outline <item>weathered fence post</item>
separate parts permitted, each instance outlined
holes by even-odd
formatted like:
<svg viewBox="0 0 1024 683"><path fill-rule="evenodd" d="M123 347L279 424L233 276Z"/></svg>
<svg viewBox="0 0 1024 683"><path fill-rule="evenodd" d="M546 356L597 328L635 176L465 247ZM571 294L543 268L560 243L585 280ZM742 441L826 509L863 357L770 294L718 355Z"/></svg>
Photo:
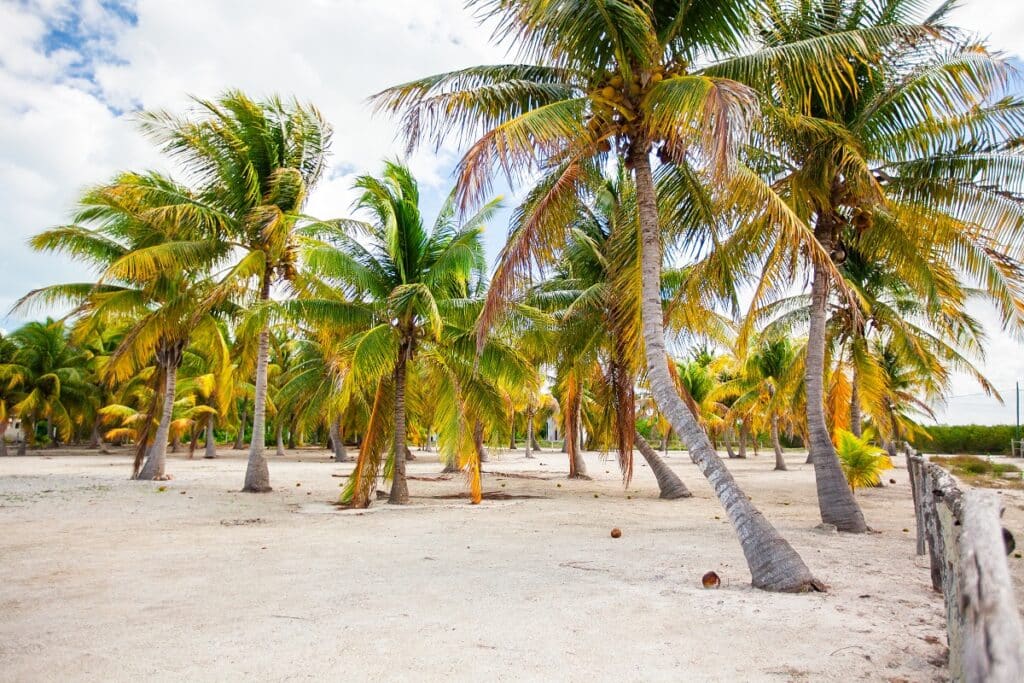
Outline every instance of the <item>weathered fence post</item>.
<svg viewBox="0 0 1024 683"><path fill-rule="evenodd" d="M960 590L960 610L963 623L963 674L966 681L1015 682L1024 681L1024 634L1013 593L1000 521L1000 505L996 495L990 492L970 490L964 494L961 534L962 540Z"/></svg>
<svg viewBox="0 0 1024 683"><path fill-rule="evenodd" d="M1000 518L1001 510L998 498L990 492L972 490L962 492L951 475L943 469L914 454L908 454L908 469L914 495L915 517L918 524L918 553L923 554L922 542L926 541L929 554L932 586L943 593L946 612L950 680L960 682L1024 682L1024 631L1014 598Z"/></svg>
<svg viewBox="0 0 1024 683"><path fill-rule="evenodd" d="M908 446L906 452L908 475L911 486L915 512L916 540L916 554L920 556L926 554L926 542L923 506L921 498L921 472L924 461L913 449Z"/></svg>

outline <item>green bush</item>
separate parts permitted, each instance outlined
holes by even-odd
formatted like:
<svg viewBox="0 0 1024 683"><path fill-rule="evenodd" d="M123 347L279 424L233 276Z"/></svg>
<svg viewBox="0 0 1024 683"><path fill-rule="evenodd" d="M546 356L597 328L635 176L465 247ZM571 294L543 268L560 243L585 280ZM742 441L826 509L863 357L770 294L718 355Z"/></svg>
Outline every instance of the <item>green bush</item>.
<svg viewBox="0 0 1024 683"><path fill-rule="evenodd" d="M1010 455L1010 440L1015 438L1015 427L1011 425L988 426L984 425L944 425L927 427L930 438L916 437L911 444L917 450L928 453Z"/></svg>

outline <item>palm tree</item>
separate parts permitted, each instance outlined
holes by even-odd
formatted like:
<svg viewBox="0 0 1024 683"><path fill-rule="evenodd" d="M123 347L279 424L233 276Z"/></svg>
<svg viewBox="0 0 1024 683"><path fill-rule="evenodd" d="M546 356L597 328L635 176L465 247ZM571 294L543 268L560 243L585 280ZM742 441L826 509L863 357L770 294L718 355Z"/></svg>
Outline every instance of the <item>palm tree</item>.
<svg viewBox="0 0 1024 683"><path fill-rule="evenodd" d="M471 302L481 284L485 260L481 239L482 225L498 206L497 200L489 203L479 212L460 223L451 199L442 208L432 228L427 230L420 212L418 184L406 167L389 161L380 177L365 175L358 178L355 186L362 191L356 207L372 216L372 222L347 221L314 229L319 241L311 241L304 252L308 268L335 289L333 298L299 300L295 308L319 324L347 325L354 332L344 341L354 385L375 387L370 419L348 492L354 505L368 505L383 449L385 426L391 424L392 481L389 504L406 504L409 500L405 469L407 446L407 377L412 365L420 360L435 372L438 410L447 410L446 447L463 454L472 449L470 428L487 403L495 414L504 414L500 395L481 381L482 372L474 372L472 361L451 352L465 347ZM473 481L479 483L479 465L473 465ZM324 287L324 294L331 296L331 287Z"/></svg>
<svg viewBox="0 0 1024 683"><path fill-rule="evenodd" d="M560 375L571 375L572 381L583 383L583 393L596 394L594 417L589 422L596 437L617 447L625 485L629 484L633 469L632 451L636 435L636 385L641 375L640 266L634 185L622 168L591 189L593 200L580 203L570 236L550 277L532 288L528 300L535 305L554 312L558 320L557 341ZM639 449L657 476L662 498L681 498L690 496L688 489L645 441ZM566 428L571 473L579 470L571 423ZM669 282L676 273L665 272L663 289L670 292ZM573 406L570 399L562 413L571 413Z"/></svg>
<svg viewBox="0 0 1024 683"><path fill-rule="evenodd" d="M222 278L213 300L233 299L250 305L250 326L258 335L253 404L253 427L243 491L262 492L271 491L265 451L270 333L271 291L276 284L297 285L297 226L304 218L301 212L309 193L322 175L332 132L314 107L273 98L258 102L237 91L229 91L215 101L196 100L198 107L194 114L179 118L166 113L145 114L144 128L174 160L178 160L195 184L195 199L187 202L168 202L166 212L190 223L196 235L217 241L228 251L242 254ZM219 263L231 254L222 253Z"/></svg>
<svg viewBox="0 0 1024 683"><path fill-rule="evenodd" d="M8 453L6 441L6 433L13 416L13 406L18 400L18 393L16 384L12 384L10 380L0 376L0 457L6 457ZM13 361L17 348L16 344L6 335L0 332L0 369Z"/></svg>
<svg viewBox="0 0 1024 683"><path fill-rule="evenodd" d="M775 454L775 470L787 470L779 438L780 423L791 419L793 399L803 366L798 361L799 351L789 337L765 337L747 353L742 371L721 386L718 395L734 397L729 412L748 414L760 413L765 415L769 424L772 443Z"/></svg>
<svg viewBox="0 0 1024 683"><path fill-rule="evenodd" d="M8 408L21 419L25 443L33 443L38 420L45 421L48 441L54 445L70 439L97 398L95 387L88 382L90 354L72 344L63 322L48 319L44 322L30 322L14 331L9 338L15 347L7 362L0 365L0 381L5 387L10 400L16 401Z"/></svg>
<svg viewBox="0 0 1024 683"><path fill-rule="evenodd" d="M133 469L133 479L165 479L165 458L176 392L177 376L191 333L209 313L208 288L199 264L223 251L219 244L208 240L183 238L183 228L177 217L162 210L168 200L188 202L193 198L188 189L161 175L124 173L110 183L89 190L82 196L74 224L46 230L32 238L31 245L38 250L63 252L92 265L99 275L98 281L55 285L31 291L15 307L23 308L42 303L71 303L74 307L70 316L76 320L76 336L85 338L108 326L124 326L124 335L104 366L104 381L117 384L138 372L155 358L160 376L160 417L155 435L142 432Z"/></svg>
<svg viewBox="0 0 1024 683"><path fill-rule="evenodd" d="M466 207L487 193L496 166L515 180L541 169L545 174L516 217L519 228L504 249L481 321L481 330L488 328L506 299L529 273L531 261L549 263L553 245L563 239L582 186L599 174L598 169L614 145L623 153L636 184L643 264L643 333L651 391L658 405L687 444L692 458L712 484L739 536L756 586L774 590L808 590L815 581L801 559L743 494L680 397L667 367L661 294L662 228L650 156L653 151L700 186L702 168L729 182L728 188L748 206L769 204L773 218L786 221L784 229L803 236L816 259L825 257L807 237L806 225L792 217L755 175L739 172L731 161L757 108L755 93L736 79L797 93L822 88L835 92L850 87L850 56L867 58L879 43L913 31L901 26L841 35L830 35L696 67L698 59L736 50L748 35L753 17L746 2L649 3L638 0L572 0L556 3L539 0L477 0L469 3L497 23L496 36L516 44L527 64L474 67L418 80L386 90L374 98L379 110L403 114L403 128L411 147L429 134L438 144L451 133L477 139L459 164L459 202Z"/></svg>
<svg viewBox="0 0 1024 683"><path fill-rule="evenodd" d="M812 2L780 8L764 25L763 40L774 48L829 36L920 22L928 30L911 41L899 40L881 46L876 55L850 68L858 86L831 97L788 98L778 91L766 91L762 108L767 114L763 137L751 160L790 204L793 212L812 223L816 244L831 257L811 263L811 303L806 361L807 422L822 519L844 531L863 532L868 527L842 473L824 414L825 343L828 301L834 292L853 298L835 269L855 247L871 261L886 261L902 278L926 289L935 282L930 265L937 256L952 266L938 272L960 271L986 288L1008 324L1019 324L1019 282L1012 265L1022 256L1020 232L1024 203L1012 193L1019 190L1020 157L1006 152L1024 119L1022 102L1001 96L1007 67L977 44L960 40L941 24L952 3L944 3L934 14L919 20L921 4L910 0L868 3L851 0L844 2ZM764 250L769 255L758 290L764 294L788 280L796 244L779 243Z"/></svg>

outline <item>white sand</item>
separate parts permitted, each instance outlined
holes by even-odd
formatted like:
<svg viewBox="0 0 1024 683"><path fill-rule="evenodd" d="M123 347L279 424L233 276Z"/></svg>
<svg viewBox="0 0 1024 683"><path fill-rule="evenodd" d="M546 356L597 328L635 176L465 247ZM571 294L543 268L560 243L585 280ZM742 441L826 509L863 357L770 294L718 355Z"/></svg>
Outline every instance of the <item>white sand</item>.
<svg viewBox="0 0 1024 683"><path fill-rule="evenodd" d="M941 598L930 590L926 560L914 556L912 507L905 469L890 473L898 484L857 494L876 533L861 536L825 535L811 530L818 521L812 470L799 452L789 455L790 473L773 472L771 454L727 463L747 492L831 589L828 594L784 595L754 591L738 544L709 487L682 453L668 459L694 492L692 500L658 501L652 474L638 462L635 483L624 493L614 462L587 456L593 481L565 481L566 456L551 451L530 462L518 454L493 456L486 470L532 472L549 480L485 477L485 490L540 498L486 501L480 506L435 497L465 490L460 477L440 482L409 481L415 504L399 508L378 504L367 511L338 511L330 505L351 465L335 464L319 449L271 459L272 494L240 494L245 454L230 451L217 461L170 459L174 482L127 482L128 456L36 456L0 459L0 679L7 681L62 680L503 680L618 681L782 680L943 680L945 635ZM420 454L409 474L430 477L441 470L431 454ZM700 575L713 568L724 578L718 591L700 588ZM615 525L623 530L622 539L609 538Z"/></svg>

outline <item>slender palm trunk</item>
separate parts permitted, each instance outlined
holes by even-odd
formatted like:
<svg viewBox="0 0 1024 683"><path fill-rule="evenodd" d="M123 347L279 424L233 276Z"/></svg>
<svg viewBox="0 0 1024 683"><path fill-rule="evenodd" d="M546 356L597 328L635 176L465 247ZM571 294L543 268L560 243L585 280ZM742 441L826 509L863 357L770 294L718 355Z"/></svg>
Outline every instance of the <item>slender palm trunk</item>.
<svg viewBox="0 0 1024 683"><path fill-rule="evenodd" d="M566 449L569 456L569 470L568 479L588 479L586 464L581 451L582 447L579 429L577 423L581 406L581 397L578 393L569 408L573 413L572 419L567 421L565 438Z"/></svg>
<svg viewBox="0 0 1024 683"><path fill-rule="evenodd" d="M661 446L661 450L663 454L667 455L669 448L669 443L670 437L672 433L672 427L668 426L662 435Z"/></svg>
<svg viewBox="0 0 1024 683"><path fill-rule="evenodd" d="M688 448L691 458L710 483L738 535L755 587L775 591L805 591L820 586L795 550L780 535L744 493L716 453L695 417L678 394L667 368L661 286L661 237L655 187L650 162L648 145L634 141L629 160L635 174L639 215L642 235L642 310L643 330L651 391L659 409L668 419Z"/></svg>
<svg viewBox="0 0 1024 683"><path fill-rule="evenodd" d="M215 416L211 414L207 418L205 438L205 448L204 459L213 459L217 457L216 448L216 439L214 430L215 420Z"/></svg>
<svg viewBox="0 0 1024 683"><path fill-rule="evenodd" d="M269 350L269 329L265 327L260 332L258 351L254 397L253 424L246 472L242 491L248 492L268 492L272 490L269 479L269 470L265 455L266 427L265 423L268 382Z"/></svg>
<svg viewBox="0 0 1024 683"><path fill-rule="evenodd" d="M749 428L745 421L740 427L739 434L738 458L743 459L747 459L747 443L749 432Z"/></svg>
<svg viewBox="0 0 1024 683"><path fill-rule="evenodd" d="M393 451L394 455L393 480L388 502L392 504L405 504L409 503L409 497L406 476L406 456L407 452L406 439L406 412L405 399L407 372L407 363L411 345L411 341L403 340L399 349L399 355L394 371L395 400L394 437Z"/></svg>
<svg viewBox="0 0 1024 683"><path fill-rule="evenodd" d="M823 522L835 525L840 531L862 533L868 530L863 515L847 483L831 440L824 412L824 364L827 305L830 286L828 270L822 265L815 263L813 269L810 318L806 355L806 368L805 372L807 419L809 435L809 457L814 467L820 514ZM832 231L822 218L816 227L815 234L827 251L832 249Z"/></svg>
<svg viewBox="0 0 1024 683"><path fill-rule="evenodd" d="M166 453L176 391L177 372L181 362L184 345L179 343L163 347L158 353L158 360L164 368L165 374L165 381L163 403L159 425L145 462L135 478L141 480L158 480L166 478L165 469Z"/></svg>
<svg viewBox="0 0 1024 683"><path fill-rule="evenodd" d="M334 458L336 462L343 462L348 461L347 454L343 440L342 428L340 418L336 418L330 425L330 438L333 446L334 454Z"/></svg>
<svg viewBox="0 0 1024 683"><path fill-rule="evenodd" d="M526 430L525 457L528 459L533 459L532 451L535 442L533 420L534 414L534 410L532 407L527 409L526 414Z"/></svg>
<svg viewBox="0 0 1024 683"><path fill-rule="evenodd" d="M284 447L283 430L283 422L278 422L275 432L275 443L276 449L275 454L280 457L286 455Z"/></svg>
<svg viewBox="0 0 1024 683"><path fill-rule="evenodd" d="M854 363L852 372L851 385L850 416L850 431L859 438L862 436L862 417L860 400L859 395L859 377L856 365Z"/></svg>
<svg viewBox="0 0 1024 683"><path fill-rule="evenodd" d="M21 425L21 436L16 453L17 456L25 456L27 453L28 438L30 433L34 434L35 427L34 416L29 422L22 418Z"/></svg>
<svg viewBox="0 0 1024 683"><path fill-rule="evenodd" d="M0 457L8 457L8 450L5 436L9 423L9 419L0 420Z"/></svg>
<svg viewBox="0 0 1024 683"><path fill-rule="evenodd" d="M660 490L660 499L675 499L691 497L691 493L682 481L637 430L634 434L634 442L654 474Z"/></svg>
<svg viewBox="0 0 1024 683"><path fill-rule="evenodd" d="M782 448L779 439L779 419L777 415L772 415L771 420L771 437L775 455L775 470L785 471L787 468L783 455Z"/></svg>
<svg viewBox="0 0 1024 683"><path fill-rule="evenodd" d="M515 430L516 422L515 420L516 414L514 409L512 413L510 425L510 440L509 449L514 451L517 446L515 436Z"/></svg>
<svg viewBox="0 0 1024 683"><path fill-rule="evenodd" d="M243 450L244 446L244 436L245 430L248 420L247 404L243 406L239 422L239 428L236 435L236 439L233 446L235 450Z"/></svg>
<svg viewBox="0 0 1024 683"><path fill-rule="evenodd" d="M480 420L476 420L474 424L474 430L473 434L474 446L479 462L483 463L488 461L488 454L484 444L484 423Z"/></svg>
<svg viewBox="0 0 1024 683"><path fill-rule="evenodd" d="M102 450L103 444L101 429L100 418L98 415L94 420L90 435L90 439L88 448L93 449L98 449Z"/></svg>

